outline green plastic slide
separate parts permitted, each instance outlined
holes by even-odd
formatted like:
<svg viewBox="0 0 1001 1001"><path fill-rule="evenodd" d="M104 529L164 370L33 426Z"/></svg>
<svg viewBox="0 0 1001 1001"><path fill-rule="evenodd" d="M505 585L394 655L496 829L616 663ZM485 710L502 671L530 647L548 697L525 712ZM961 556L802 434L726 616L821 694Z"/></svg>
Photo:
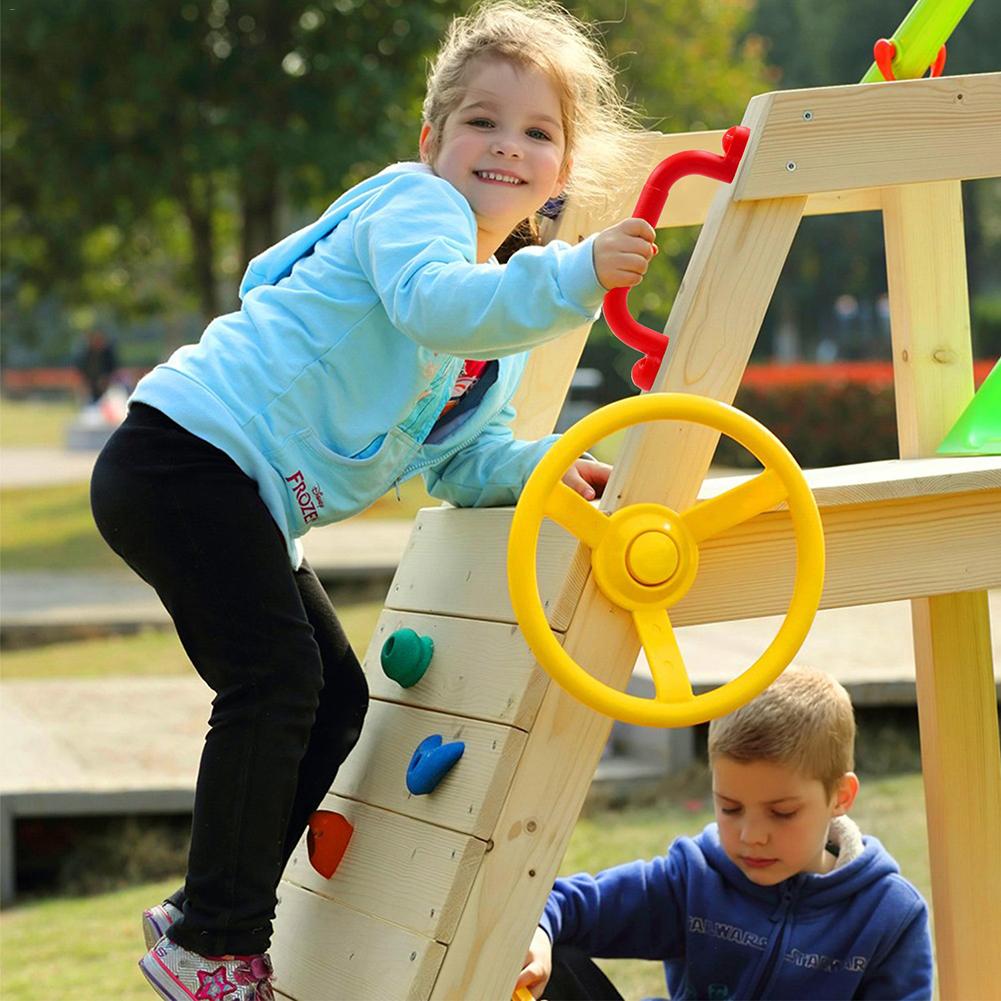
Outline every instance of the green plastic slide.
<svg viewBox="0 0 1001 1001"><path fill-rule="evenodd" d="M1001 359L993 368L937 450L940 455L1001 455Z"/></svg>

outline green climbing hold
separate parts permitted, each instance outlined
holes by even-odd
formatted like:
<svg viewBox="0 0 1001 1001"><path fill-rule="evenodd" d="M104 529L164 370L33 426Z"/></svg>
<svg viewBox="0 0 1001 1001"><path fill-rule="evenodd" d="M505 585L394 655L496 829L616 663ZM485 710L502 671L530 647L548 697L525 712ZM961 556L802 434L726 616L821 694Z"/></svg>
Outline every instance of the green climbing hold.
<svg viewBox="0 0 1001 1001"><path fill-rule="evenodd" d="M385 674L404 688L412 687L423 677L432 659L434 647L431 637L418 635L413 629L403 628L393 632L384 643L381 653L381 664Z"/></svg>

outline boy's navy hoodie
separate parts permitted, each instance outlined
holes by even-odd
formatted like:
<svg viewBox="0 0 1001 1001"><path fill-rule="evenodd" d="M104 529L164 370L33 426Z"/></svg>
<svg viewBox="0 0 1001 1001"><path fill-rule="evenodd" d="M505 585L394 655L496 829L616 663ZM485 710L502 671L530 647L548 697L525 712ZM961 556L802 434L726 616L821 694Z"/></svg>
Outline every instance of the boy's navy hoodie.
<svg viewBox="0 0 1001 1001"><path fill-rule="evenodd" d="M919 892L900 874L898 866L874 837L861 838L853 821L838 817L832 825L832 841L842 842L838 865L828 874L801 873L772 887L752 883L724 853L715 823L710 825L696 838L678 838L664 856L614 867L597 875L581 874L556 881L539 924L555 944L574 945L594 957L662 959L671 998L847 999L852 998L910 999L932 997L932 964L926 905Z"/></svg>

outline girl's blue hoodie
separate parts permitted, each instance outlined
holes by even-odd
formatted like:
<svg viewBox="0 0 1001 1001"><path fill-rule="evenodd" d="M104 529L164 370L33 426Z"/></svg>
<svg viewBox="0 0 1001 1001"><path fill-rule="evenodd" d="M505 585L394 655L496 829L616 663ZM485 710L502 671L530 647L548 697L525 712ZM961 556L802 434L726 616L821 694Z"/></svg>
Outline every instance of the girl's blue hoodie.
<svg viewBox="0 0 1001 1001"><path fill-rule="evenodd" d="M917 890L901 876L897 865L874 837L861 838L853 822L841 817L834 823L858 842L858 854L826 874L802 873L771 887L752 883L724 853L714 823L695 838L678 838L664 856L618 866L595 875L582 874L556 881L539 924L554 943L574 945L594 957L663 960L670 998L749 999L924 999L932 997L932 964L926 905Z"/></svg>
<svg viewBox="0 0 1001 1001"><path fill-rule="evenodd" d="M302 560L297 538L311 527L343 519L363 509L397 483L421 471L432 494L462 507L512 503L554 436L535 442L515 441L509 425L514 413L510 404L531 347L593 320L604 293L594 271L592 238L574 246L558 241L517 252L506 265L476 263L476 220L466 199L450 184L419 163L395 164L344 193L317 221L283 240L251 261L241 286L241 310L214 319L197 344L184 346L140 381L131 399L154 406L193 433L226 452L256 484L285 538L294 566ZM496 376L475 409L443 436L427 437L448 400L464 359L500 359Z"/></svg>

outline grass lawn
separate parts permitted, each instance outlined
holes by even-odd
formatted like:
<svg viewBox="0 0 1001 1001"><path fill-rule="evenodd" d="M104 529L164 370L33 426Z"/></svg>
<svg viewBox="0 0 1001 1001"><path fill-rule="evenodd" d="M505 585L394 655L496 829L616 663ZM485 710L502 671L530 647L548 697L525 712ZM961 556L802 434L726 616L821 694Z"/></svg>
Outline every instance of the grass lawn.
<svg viewBox="0 0 1001 1001"><path fill-rule="evenodd" d="M49 487L5 490L0 493L0 562L5 570L100 569L122 569L121 562L100 537L91 517L88 483L77 483ZM438 501L428 496L419 477L401 485L399 501L394 490L381 498L358 518L412 519L421 507L438 505Z"/></svg>
<svg viewBox="0 0 1001 1001"><path fill-rule="evenodd" d="M48 400L16 400L4 398L0 403L0 447L45 447L58 448L64 445L66 428L80 410L79 403L70 399Z"/></svg>
<svg viewBox="0 0 1001 1001"><path fill-rule="evenodd" d="M151 995L135 966L142 948L138 917L143 907L175 889L179 876L107 894L23 903L1 914L3 1001L34 1001L45 996L67 1001L93 1001L98 998L147 1000ZM707 797L663 806L607 811L583 817L576 826L561 872L593 871L618 862L660 853L676 835L697 833L710 818ZM867 833L875 834L898 859L906 876L928 897L930 891L921 781L919 775L903 775L863 781L861 796L853 815ZM664 995L664 980L659 963L621 960L602 963L626 999Z"/></svg>
<svg viewBox="0 0 1001 1001"><path fill-rule="evenodd" d="M148 1001L154 995L135 965L143 952L139 919L143 908L177 889L178 877L108 894L74 898L53 898L5 910L0 917L0 940L2 944L2 994L5 1001L38 1001L42 998L58 998L62 1001L96 1001L103 998L118 1001Z"/></svg>
<svg viewBox="0 0 1001 1001"><path fill-rule="evenodd" d="M122 569L122 562L108 547L98 533L92 518L89 501L89 487L86 482L54 486L3 490L0 494L0 563L4 570L41 570Z"/></svg>
<svg viewBox="0 0 1001 1001"><path fill-rule="evenodd" d="M168 628L163 630L149 629L136 634L60 643L18 650L4 651L1 675L4 681L64 678L76 679L121 676L185 675L193 670L173 630ZM337 608L338 616L359 659L364 655L382 609L381 601L353 605L342 605Z"/></svg>

